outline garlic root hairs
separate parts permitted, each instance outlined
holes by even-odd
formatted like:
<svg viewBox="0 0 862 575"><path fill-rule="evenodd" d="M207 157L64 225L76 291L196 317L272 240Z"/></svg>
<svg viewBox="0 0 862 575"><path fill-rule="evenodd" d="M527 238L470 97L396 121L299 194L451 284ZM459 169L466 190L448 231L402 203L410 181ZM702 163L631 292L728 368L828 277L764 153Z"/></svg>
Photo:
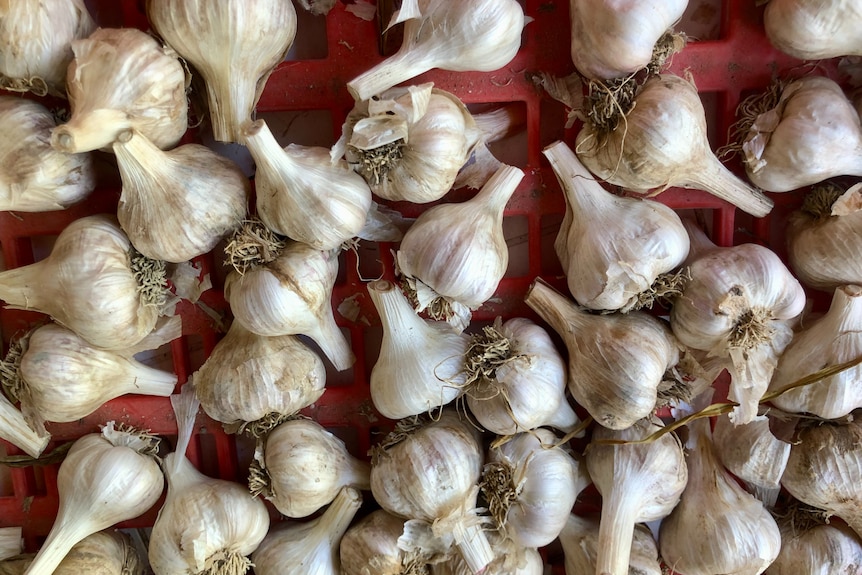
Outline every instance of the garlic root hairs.
<svg viewBox="0 0 862 575"><path fill-rule="evenodd" d="M207 558L207 564L204 568L198 575L244 575L253 565L249 558L234 551L229 551L223 549Z"/></svg>
<svg viewBox="0 0 862 575"><path fill-rule="evenodd" d="M268 228L258 217L242 221L241 227L234 234L224 249L227 258L224 264L232 266L241 276L250 269L274 261L286 246L286 241L284 237L277 234Z"/></svg>
<svg viewBox="0 0 862 575"><path fill-rule="evenodd" d="M804 197L801 210L819 219L824 219L830 217L833 204L846 190L842 189L839 185L831 182L824 182L811 187L810 191Z"/></svg>
<svg viewBox="0 0 862 575"><path fill-rule="evenodd" d="M685 284L692 279L690 273L690 268L687 267L674 273L670 272L665 273L658 276L649 289L641 292L624 307L619 310L623 313L644 309L652 309L653 305L657 302L666 307L671 307L673 298L682 295Z"/></svg>
<svg viewBox="0 0 862 575"><path fill-rule="evenodd" d="M514 476L515 470L511 464L505 461L486 463L479 486L488 504L488 510L492 517L496 528L501 532L505 530L509 508L517 498L520 492L520 487L515 483Z"/></svg>
<svg viewBox="0 0 862 575"><path fill-rule="evenodd" d="M788 82L776 78L768 88L762 93L750 95L740 102L736 110L737 121L728 128L728 144L718 149L716 154L719 159L728 159L742 152L742 146L758 116L776 107L780 99L781 94Z"/></svg>
<svg viewBox="0 0 862 575"><path fill-rule="evenodd" d="M49 88L47 84L43 78L36 76L28 78L13 78L0 74L0 89L15 92L19 92L24 93L29 92L39 97L43 97L49 94L49 90L54 96L66 97L66 93L54 93Z"/></svg>
<svg viewBox="0 0 862 575"><path fill-rule="evenodd" d="M138 284L138 292L141 302L147 306L163 307L167 301L168 289L166 266L164 261L151 259L145 256L132 247L129 254L131 270Z"/></svg>

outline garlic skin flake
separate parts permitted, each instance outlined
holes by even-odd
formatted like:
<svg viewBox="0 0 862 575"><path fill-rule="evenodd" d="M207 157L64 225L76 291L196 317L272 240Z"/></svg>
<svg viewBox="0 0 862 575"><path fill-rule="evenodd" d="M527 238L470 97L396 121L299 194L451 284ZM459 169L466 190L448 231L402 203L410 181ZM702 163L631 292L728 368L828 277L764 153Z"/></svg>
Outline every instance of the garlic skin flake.
<svg viewBox="0 0 862 575"><path fill-rule="evenodd" d="M72 43L74 57L67 70L67 87L72 119L54 129L52 136L52 147L69 154L109 148L121 133L130 129L137 129L159 148L165 149L173 147L187 130L186 73L174 51L161 47L152 36L133 28L99 28L86 39L77 40Z"/></svg>
<svg viewBox="0 0 862 575"><path fill-rule="evenodd" d="M817 60L843 56L862 55L862 7L853 0L771 0L767 5L763 16L763 20L766 34L773 46L785 53L802 60Z"/></svg>
<svg viewBox="0 0 862 575"><path fill-rule="evenodd" d="M270 75L287 54L294 40L297 24L295 8L290 0L234 0L215 2L207 0L146 0L146 10L149 20L161 37L199 72L205 81L213 133L216 140L226 142L241 142L241 125L249 121Z"/></svg>
<svg viewBox="0 0 862 575"><path fill-rule="evenodd" d="M39 212L63 209L86 198L95 187L95 176L91 154L68 154L56 151L50 146L51 132L56 126L53 116L45 107L36 102L8 96L0 96L0 131L8 136L0 144L0 211Z"/></svg>
<svg viewBox="0 0 862 575"><path fill-rule="evenodd" d="M473 71L488 72L502 68L514 58L520 47L522 29L526 23L522 7L516 0L407 0L393 17L390 26L406 20L401 48L396 53L347 83L347 89L356 101L366 100L398 84L434 68L455 71Z"/></svg>
<svg viewBox="0 0 862 575"><path fill-rule="evenodd" d="M559 539L563 549L566 575L582 575L596 572L596 559L598 555L598 545L600 525L599 520L571 514L560 534ZM650 531L644 525L638 524L635 528L633 537L628 570L623 573L627 575L662 575L663 571L658 556L657 545Z"/></svg>
<svg viewBox="0 0 862 575"><path fill-rule="evenodd" d="M149 258L174 263L182 263L212 250L223 237L239 226L246 214L251 187L247 178L234 162L199 144L186 144L165 153L139 132L131 130L120 134L113 147L123 184L117 214L120 224L137 250Z"/></svg>
<svg viewBox="0 0 862 575"><path fill-rule="evenodd" d="M852 575L858 574L862 560L862 546L858 537L845 527L834 524L821 524L813 527L801 533L782 532L782 544L780 553L774 562L764 571L764 575L831 575L837 573Z"/></svg>

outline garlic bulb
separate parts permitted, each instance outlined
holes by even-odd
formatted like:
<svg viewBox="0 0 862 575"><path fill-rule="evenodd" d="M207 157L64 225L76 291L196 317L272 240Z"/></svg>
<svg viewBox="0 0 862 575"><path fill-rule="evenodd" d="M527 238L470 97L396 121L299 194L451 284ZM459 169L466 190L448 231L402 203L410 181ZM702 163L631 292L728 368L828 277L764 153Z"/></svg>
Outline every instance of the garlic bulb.
<svg viewBox="0 0 862 575"><path fill-rule="evenodd" d="M806 76L784 86L777 104L771 109L756 117L742 145L746 171L751 182L765 191L782 192L793 190L840 175L855 176L862 175L862 123L853 105L836 82L821 76Z"/></svg>
<svg viewBox="0 0 862 575"><path fill-rule="evenodd" d="M89 36L96 27L83 0L22 0L13 2L4 2L0 9L0 89L21 92L30 91L39 96L52 95L64 97L66 93L65 86L67 68L72 58L70 42Z"/></svg>
<svg viewBox="0 0 862 575"><path fill-rule="evenodd" d="M546 425L568 433L573 431L580 423L580 419L569 404L565 393L567 380L566 365L546 330L527 318L512 318L503 323L499 317L493 326L485 327L482 333L471 336L465 363L468 379L474 379L463 391L468 407L483 428L498 435L508 435Z"/></svg>
<svg viewBox="0 0 862 575"><path fill-rule="evenodd" d="M700 419L689 424L688 483L676 508L661 522L659 544L662 559L676 570L687 575L713 575L717 573L732 573L740 575L759 575L777 558L782 543L776 522L760 501L749 494L722 468L715 455L707 419Z"/></svg>
<svg viewBox="0 0 862 575"><path fill-rule="evenodd" d="M72 119L54 129L52 136L52 147L67 153L76 153L110 147L122 132L131 129L139 131L158 147L164 149L173 147L187 130L186 74L182 65L174 52L161 46L152 36L134 28L99 28L87 38L72 42L73 59L68 68L67 87Z"/></svg>
<svg viewBox="0 0 862 575"><path fill-rule="evenodd" d="M636 72L649 64L653 56L654 47L659 40L682 16L688 4L688 0L628 0L623 2L607 0L570 0L571 40L571 56L577 70L585 77L598 80L618 78Z"/></svg>
<svg viewBox="0 0 862 575"><path fill-rule="evenodd" d="M405 520L395 516L381 509L372 512L347 530L340 542L339 553L342 575L428 575L428 561L440 561L439 550L424 550L419 547L404 549L406 542L401 537L411 538L410 530L405 534Z"/></svg>
<svg viewBox="0 0 862 575"><path fill-rule="evenodd" d="M763 16L763 20L766 34L773 46L785 53L797 58L807 60L817 60L843 56L862 55L862 8L853 0L771 0L767 5Z"/></svg>
<svg viewBox="0 0 862 575"><path fill-rule="evenodd" d="M9 305L48 314L96 347L115 350L130 348L152 331L159 315L159 308L147 296L163 294L157 278L142 286L138 278L148 274L142 270L137 274L139 267L146 264L139 256L132 258L131 244L112 215L92 215L75 220L60 233L48 257L33 264L0 272L0 298Z"/></svg>
<svg viewBox="0 0 862 575"><path fill-rule="evenodd" d="M836 524L821 524L808 529L801 533L783 532L781 550L775 561L764 571L764 575L829 575L837 573L857 574L862 563L862 547L859 537L850 530Z"/></svg>
<svg viewBox="0 0 862 575"><path fill-rule="evenodd" d="M91 154L67 154L55 151L50 144L51 132L56 126L53 116L44 106L32 101L0 95L0 131L8 135L0 146L0 210L37 212L63 209L87 197L95 187L95 177Z"/></svg>
<svg viewBox="0 0 862 575"><path fill-rule="evenodd" d="M792 270L803 285L830 292L839 286L849 284L862 285L862 224L862 212L858 208L862 203L862 185L856 184L842 194L840 188L829 185L816 187L807 193L801 207L789 216L786 229L788 262Z"/></svg>
<svg viewBox="0 0 862 575"><path fill-rule="evenodd" d="M688 235L677 213L670 208L657 202L610 194L595 180L565 143L559 141L545 148L544 155L548 158L566 197L566 211L554 247L566 275L569 289L577 302L587 308L597 310L627 310L650 301L655 290L651 289L659 276L674 269L684 261L690 248Z"/></svg>
<svg viewBox="0 0 862 575"><path fill-rule="evenodd" d="M79 575L83 573L90 575L144 575L146 570L129 536L123 532L116 530L104 530L89 535L73 546L54 571L52 575Z"/></svg>
<svg viewBox="0 0 862 575"><path fill-rule="evenodd" d="M564 555L566 575L582 575L596 572L596 559L598 555L598 546L600 523L598 519L582 517L571 514L559 536ZM657 545L650 531L644 525L638 524L634 529L628 570L623 572L628 575L662 575Z"/></svg>
<svg viewBox="0 0 862 575"><path fill-rule="evenodd" d="M354 457L348 452L343 442L314 421L306 419L293 419L280 424L259 441L255 452L249 479L249 487L253 494L261 493L286 517L299 518L308 516L332 501L344 486L364 490L369 490L369 464Z"/></svg>
<svg viewBox="0 0 862 575"><path fill-rule="evenodd" d="M240 129L243 123L250 120L268 78L278 64L283 61L294 40L297 24L296 12L291 0L234 0L214 3L206 0L147 0L146 9L149 20L161 37L199 72L205 81L213 133L216 141L240 142Z"/></svg>
<svg viewBox="0 0 862 575"><path fill-rule="evenodd" d="M395 430L382 444L375 447L371 471L371 492L382 508L396 516L431 525L431 530L436 537L454 542L472 573L478 573L496 557L483 530L483 520L477 515L476 500L483 459L479 433L471 423L461 421L457 414L444 410L436 420L424 421L420 418L400 421Z"/></svg>
<svg viewBox="0 0 862 575"><path fill-rule="evenodd" d="M497 557L481 571L482 575L543 575L546 571L542 557L538 550L533 548L522 548L512 545L511 541L503 542L493 531L489 533L489 539ZM437 563L428 564L430 575L474 575L462 556L456 553L451 555L448 560Z"/></svg>
<svg viewBox="0 0 862 575"><path fill-rule="evenodd" d="M464 356L470 339L465 334L455 333L446 324L420 318L413 310L406 298L394 284L384 280L368 283L368 293L380 317L383 333L379 355L372 369L369 381L371 397L375 407L385 418L397 419L429 412L435 407L449 403L460 395L465 381L464 371Z"/></svg>
<svg viewBox="0 0 862 575"><path fill-rule="evenodd" d="M170 396L176 418L178 431L176 450L164 457L163 466L168 485L167 495L152 528L148 551L149 563L155 575L195 575L203 573L218 573L222 575L241 575L246 573L251 564L247 557L255 550L267 534L270 520L266 506L262 501L250 495L243 485L230 481L208 477L199 472L185 455L190 440L194 432L199 403L190 385L185 385L180 394Z"/></svg>
<svg viewBox="0 0 862 575"><path fill-rule="evenodd" d="M320 517L304 523L293 523L289 522L270 531L252 557L255 575L338 575L342 573L339 555L339 544L350 523L362 504L361 494L353 488L345 487L338 492L332 503Z"/></svg>
<svg viewBox="0 0 862 575"><path fill-rule="evenodd" d="M577 403L585 408L600 425L612 429L625 429L654 411L657 398L657 390L666 371L679 361L679 346L668 328L660 319L640 311L626 314L594 315L579 308L539 278L530 288L524 301L561 336L569 352L568 365L568 388Z"/></svg>
<svg viewBox="0 0 862 575"><path fill-rule="evenodd" d="M601 444L600 440L636 440L644 438L661 429L661 425L642 419L626 429L616 431L598 427L593 430L592 442L585 458L589 474L602 497L602 507L595 572L599 574L624 575L628 572L630 554L636 524L655 520L668 516L677 505L691 473L687 470L683 448L675 435L667 434L650 443Z"/></svg>
<svg viewBox="0 0 862 575"><path fill-rule="evenodd" d="M774 252L758 244L743 244L730 247L718 247L711 243L701 231L688 221L686 225L693 237L689 265L690 279L674 302L670 315L671 329L682 344L726 359L731 376L729 399L738 403L730 417L735 424L748 423L757 415L758 403L767 388L778 358L793 336L788 322L801 313L805 304L805 294L802 287Z"/></svg>
<svg viewBox="0 0 862 575"><path fill-rule="evenodd" d="M355 360L349 344L335 322L331 304L331 294L338 270L337 252L317 250L299 242L291 242L274 260L240 274L232 273L226 280L225 293L236 321L240 322L249 332L264 336L274 336L303 334L311 338L340 372L349 368Z"/></svg>
<svg viewBox="0 0 862 575"><path fill-rule="evenodd" d="M164 488L164 478L154 458L158 448L158 439L128 428L115 427L114 422L108 422L99 433L88 434L76 440L60 466L57 477L59 508L52 528L33 562L26 571L26 575L51 575L72 547L87 536L142 514L156 503Z"/></svg>
<svg viewBox="0 0 862 575"><path fill-rule="evenodd" d="M770 212L773 202L759 191L751 187L730 172L711 152L707 138L705 112L696 88L689 82L679 77L667 74L650 77L643 85L634 100L635 104L620 123L620 128L604 135L589 121L578 134L576 150L582 163L602 180L638 193L644 193L657 188L661 191L669 187L678 187L704 190L730 203L753 216L762 217Z"/></svg>
<svg viewBox="0 0 862 575"><path fill-rule="evenodd" d="M251 333L235 320L222 340L218 342L210 355L194 377L195 392L208 416L231 427L237 427L241 430L248 427L256 434L317 401L325 392L326 374L323 360L297 337L291 335L267 337Z"/></svg>
<svg viewBox="0 0 862 575"><path fill-rule="evenodd" d="M389 24L405 21L402 46L396 53L347 83L348 90L356 101L367 99L433 68L455 71L472 71L489 72L503 67L515 57L520 46L522 30L526 22L521 5L515 0L406 0Z"/></svg>
<svg viewBox="0 0 862 575"><path fill-rule="evenodd" d="M557 538L564 526L579 493L592 482L583 462L565 449L556 445L559 440L550 430L540 428L530 432L520 433L498 447L490 449L480 485L497 528L503 536L519 547L536 548L547 545Z"/></svg>
<svg viewBox="0 0 862 575"><path fill-rule="evenodd" d="M259 120L242 128L242 142L248 147L257 167L255 179L258 217L273 231L309 245L317 250L328 250L336 248L359 233L365 225L367 214L371 206L371 192L365 181L342 161L332 162L326 148L299 146L292 144L282 149L263 120Z"/></svg>
<svg viewBox="0 0 862 575"><path fill-rule="evenodd" d="M509 255L502 226L504 209L524 176L524 171L504 164L473 198L463 203L438 205L423 212L406 233L396 254L397 265L402 275L416 285L420 311L427 307L448 304L452 309L452 313L444 313L460 331L468 324L472 309L477 309L494 294L507 269ZM438 297L443 303L434 303Z"/></svg>
<svg viewBox="0 0 862 575"><path fill-rule="evenodd" d="M199 144L186 144L168 152L163 152L138 131L130 130L120 134L113 147L123 184L117 213L120 224L137 250L149 258L175 263L181 263L208 252L225 236L239 226L245 216L251 188L249 181L234 162Z"/></svg>
<svg viewBox="0 0 862 575"><path fill-rule="evenodd" d="M467 161L481 134L472 116L460 99L451 93L436 89L430 83L417 86L391 88L374 98L358 102L345 120L342 138L336 146L336 155L343 149L347 161L365 180L374 194L388 200L426 203L441 199L453 186L459 171Z"/></svg>
<svg viewBox="0 0 862 575"><path fill-rule="evenodd" d="M781 479L781 484L790 494L801 502L825 511L842 519L854 530L857 536L862 537L862 503L859 492L859 478L862 473L862 427L854 421L844 424L834 424L827 422L799 430L796 441L792 446L786 469Z"/></svg>

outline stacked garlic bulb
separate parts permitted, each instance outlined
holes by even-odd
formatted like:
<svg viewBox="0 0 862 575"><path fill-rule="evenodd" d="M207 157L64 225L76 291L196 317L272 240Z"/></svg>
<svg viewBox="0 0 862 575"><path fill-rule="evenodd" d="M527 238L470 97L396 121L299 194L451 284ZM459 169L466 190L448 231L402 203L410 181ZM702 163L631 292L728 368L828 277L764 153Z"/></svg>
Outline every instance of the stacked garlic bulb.
<svg viewBox="0 0 862 575"><path fill-rule="evenodd" d="M773 0L767 5L763 18L765 32L773 46L790 55L803 60L817 60L843 56L862 55L862 9L859 4L850 0L841 0L826 2L815 0Z"/></svg>

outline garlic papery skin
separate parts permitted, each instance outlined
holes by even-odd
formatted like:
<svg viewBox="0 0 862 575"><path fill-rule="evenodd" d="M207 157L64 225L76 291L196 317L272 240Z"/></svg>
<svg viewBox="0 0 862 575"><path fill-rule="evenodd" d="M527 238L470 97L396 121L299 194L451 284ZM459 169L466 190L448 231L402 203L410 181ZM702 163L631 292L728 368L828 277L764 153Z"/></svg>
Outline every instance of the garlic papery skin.
<svg viewBox="0 0 862 575"><path fill-rule="evenodd" d="M654 47L658 41L682 16L688 4L688 0L625 0L621 2L609 0L570 0L571 40L571 56L577 70L585 77L596 80L613 79L631 74L647 66L652 59Z"/></svg>
<svg viewBox="0 0 862 575"><path fill-rule="evenodd" d="M243 127L242 142L248 147L257 167L255 178L257 213L266 226L275 232L320 250L336 249L344 242L356 236L363 229L371 203L371 191L361 176L352 171L344 161L331 162L328 148L306 147L292 144L282 149L262 119Z"/></svg>
<svg viewBox="0 0 862 575"><path fill-rule="evenodd" d="M600 523L598 519L583 517L571 514L560 534L559 539L563 549L566 575L578 575L596 573L596 568ZM662 575L657 545L650 531L643 525L639 524L635 526L630 553L628 570L623 572L627 575Z"/></svg>
<svg viewBox="0 0 862 575"><path fill-rule="evenodd" d="M382 444L374 447L371 472L371 492L382 508L396 516L430 525L434 536L454 542L472 573L479 573L496 557L483 530L483 519L477 515L476 502L483 460L483 454L479 433L471 423L462 421L456 413L445 410L437 418L429 421L416 418L400 421L395 430Z"/></svg>
<svg viewBox="0 0 862 575"><path fill-rule="evenodd" d="M153 525L149 541L148 558L155 575L196 575L200 574L239 575L245 574L251 565L247 557L256 549L266 535L270 524L269 514L264 503L251 495L243 485L230 481L208 477L199 472L184 455L194 431L199 404L190 385L186 384L180 394L171 396L171 403L177 420L178 434L176 450L164 458L163 467L168 486L166 498Z"/></svg>
<svg viewBox="0 0 862 575"><path fill-rule="evenodd" d="M778 364L769 385L769 391L777 391L797 380L815 373L822 369L857 359L862 353L862 286L841 286L835 290L829 310L797 333L778 360ZM794 413L810 413L825 419L835 419L843 417L862 405L862 392L858 383L862 377L862 367L857 365L812 384L787 391L770 402L783 411Z"/></svg>
<svg viewBox="0 0 862 575"><path fill-rule="evenodd" d="M516 0L408 0L394 16L389 25L406 20L401 48L396 53L347 83L347 89L356 101L366 100L396 85L434 68L459 72L469 71L488 72L502 68L514 58L520 47L522 30L525 24L523 9Z"/></svg>
<svg viewBox="0 0 862 575"><path fill-rule="evenodd" d="M96 347L115 350L130 348L152 331L160 313L159 307L146 301L132 267L131 244L113 215L92 215L75 220L60 233L48 257L36 263L0 272L0 297L7 305L51 315L57 322L69 328Z"/></svg>
<svg viewBox="0 0 862 575"><path fill-rule="evenodd" d="M95 187L95 176L91 154L67 154L55 151L50 144L51 132L56 126L55 120L47 108L36 102L8 96L0 96L0 131L8 135L0 145L0 211L11 210L22 212L39 212L63 209L86 198Z"/></svg>
<svg viewBox="0 0 862 575"><path fill-rule="evenodd" d="M764 571L764 575L831 575L837 573L857 574L862 563L862 545L857 535L845 527L834 524L821 524L808 529L801 533L783 532L781 550L775 561Z"/></svg>
<svg viewBox="0 0 862 575"><path fill-rule="evenodd" d="M700 419L689 424L689 439L687 445L688 483L676 508L662 521L659 536L659 547L664 562L676 571L690 575L713 575L717 573L732 573L742 575L759 575L774 561L780 551L781 539L776 522L760 501L745 491L721 465L716 457L707 419Z"/></svg>
<svg viewBox="0 0 862 575"><path fill-rule="evenodd" d="M502 539L492 531L489 536L496 558L482 570L482 575L543 575L546 571L542 557L538 550L533 548L522 548ZM429 565L430 575L475 575L469 567L461 555L455 553L447 560Z"/></svg>
<svg viewBox="0 0 862 575"><path fill-rule="evenodd" d="M839 85L832 80L821 76L807 76L786 84L776 106L756 117L742 145L746 173L753 184L766 191L783 192L797 189L837 176L862 176L862 124L858 113Z"/></svg>
<svg viewBox="0 0 862 575"><path fill-rule="evenodd" d="M597 182L565 143L559 141L545 148L543 153L549 160L566 197L566 212L554 245L556 253L562 265L570 292L578 303L592 310L628 310L649 299L649 292L659 275L672 271L684 261L689 251L688 235L677 213L665 205L654 201L614 195L608 192Z"/></svg>
<svg viewBox="0 0 862 575"><path fill-rule="evenodd" d="M247 428L256 433L312 404L322 396L325 390L326 374L323 360L297 337L290 335L268 337L252 334L238 322L234 321L223 339L218 342L210 355L194 377L195 392L205 412L212 418L240 431Z"/></svg>
<svg viewBox="0 0 862 575"><path fill-rule="evenodd" d="M375 407L385 418L398 419L431 411L435 407L449 403L460 395L465 382L464 357L470 340L466 334L456 333L446 323L423 319L415 313L407 299L397 286L385 280L378 280L367 285L368 293L380 317L383 333L379 355L372 369L369 381L371 397Z"/></svg>
<svg viewBox="0 0 862 575"><path fill-rule="evenodd" d="M661 430L662 426L643 418L624 430L611 430L600 427L594 427L592 441L585 457L588 472L602 497L602 506L595 574L624 575L628 573L630 552L636 524L660 519L667 516L677 506L689 476L682 446L674 434L666 434L651 443L603 444L601 440L639 440Z"/></svg>
<svg viewBox="0 0 862 575"><path fill-rule="evenodd" d="M71 119L52 131L52 146L59 151L74 153L109 148L121 133L132 128L139 131L158 147L164 149L173 147L187 130L186 73L176 54L171 50L164 48L151 36L134 28L99 28L87 38L72 42L73 59L68 68L66 81L71 112Z"/></svg>
<svg viewBox="0 0 862 575"><path fill-rule="evenodd" d="M146 10L149 20L162 38L199 72L205 81L213 133L216 141L239 142L242 123L249 121L270 75L278 64L283 61L294 40L297 24L295 8L290 0L256 0L250 3L244 0L234 0L214 3L207 0L147 0Z"/></svg>
<svg viewBox="0 0 862 575"><path fill-rule="evenodd" d="M603 135L592 122L587 122L577 136L576 152L582 163L601 180L643 194L655 189L663 190L669 187L678 187L703 190L730 203L751 215L761 217L769 213L773 205L773 201L731 173L716 157L710 149L707 137L705 112L696 88L688 81L676 76L664 74L649 78L642 86L634 100L634 106L625 116L617 130Z"/></svg>
<svg viewBox="0 0 862 575"><path fill-rule="evenodd" d="M0 392L0 439L5 440L19 448L32 457L37 458L41 455L52 437L44 428L31 425L31 418L25 418L24 414L9 401L4 394Z"/></svg>
<svg viewBox="0 0 862 575"><path fill-rule="evenodd" d="M516 547L537 548L547 545L557 538L564 526L579 493L591 483L584 462L563 448L555 445L560 441L550 430L540 428L529 432L520 433L498 447L492 447L489 451L480 486L489 504L489 510L502 537L511 540Z"/></svg>
<svg viewBox="0 0 862 575"><path fill-rule="evenodd" d="M347 370L355 360L349 344L336 323L331 304L331 295L338 271L338 259L336 251L320 251L300 242L291 242L273 261L240 274L233 273L226 279L225 292L235 319L251 332L262 336L305 335L311 338L339 371Z"/></svg>
<svg viewBox="0 0 862 575"><path fill-rule="evenodd" d="M67 68L72 58L71 42L89 36L96 27L83 0L24 0L4 3L0 9L0 89L21 92L31 91L38 96L52 95L66 97L65 85Z"/></svg>
<svg viewBox="0 0 862 575"><path fill-rule="evenodd" d="M507 269L509 256L502 225L505 208L524 176L524 171L514 167L503 165L471 200L461 203L439 205L424 211L405 234L396 256L398 269L409 281L420 282L454 308L453 324L462 330L469 322L470 310L478 308L494 294ZM432 303L422 296L418 307L420 311ZM417 294L423 288L416 287Z"/></svg>
<svg viewBox="0 0 862 575"><path fill-rule="evenodd" d="M23 543L22 534L23 528L18 526L0 528L0 561L19 555L23 552Z"/></svg>
<svg viewBox="0 0 862 575"><path fill-rule="evenodd" d="M581 309L540 279L535 280L524 301L561 336L569 352L568 363L568 389L578 404L584 407L599 424L610 429L626 429L655 410L657 390L667 370L679 362L679 347L669 328L659 319L644 312L636 311L625 314L593 315Z"/></svg>
<svg viewBox="0 0 862 575"><path fill-rule="evenodd" d="M90 575L144 575L146 571L144 563L140 558L129 536L121 531L108 529L89 535L73 546L67 555L54 571L52 575L79 575L83 573Z"/></svg>
<svg viewBox="0 0 862 575"><path fill-rule="evenodd" d="M476 375L467 379L476 379L463 390L467 405L482 427L498 435L509 435L543 426L550 426L565 432L572 432L582 422L568 402L566 395L567 372L565 362L545 329L526 318L512 318L504 322L498 318L494 325L484 328L483 333L472 335L466 354L467 372Z"/></svg>
<svg viewBox="0 0 862 575"><path fill-rule="evenodd" d="M349 487L344 487L337 494L332 503L320 517L304 523L296 523L288 522L271 530L252 556L255 575L339 575L343 573L339 556L339 546L342 538L362 503L362 496L358 491Z"/></svg>
<svg viewBox="0 0 862 575"><path fill-rule="evenodd" d="M806 427L800 430L792 447L786 468L780 483L793 497L806 504L823 510L844 520L858 536L862 538L862 499L859 492L859 478L862 473L862 427L857 423L836 424L825 422L819 425Z"/></svg>
<svg viewBox="0 0 862 575"><path fill-rule="evenodd" d="M117 214L120 224L137 250L149 258L174 263L181 263L208 252L225 236L239 226L246 214L251 185L241 169L232 161L199 144L186 144L165 153L138 131L130 130L120 134L113 147L123 184Z"/></svg>
<svg viewBox="0 0 862 575"><path fill-rule="evenodd" d="M344 486L368 491L370 469L369 464L352 456L342 441L313 420L305 419L292 419L279 425L258 442L249 478L249 488L253 494L263 494L285 517L296 518L306 517L333 501Z"/></svg>
<svg viewBox="0 0 862 575"><path fill-rule="evenodd" d="M766 34L773 46L785 53L802 60L817 60L843 56L862 55L862 7L852 0L772 0L767 4L763 17L763 21Z"/></svg>
<svg viewBox="0 0 862 575"><path fill-rule="evenodd" d="M372 512L349 528L340 541L339 553L342 575L429 575L427 563L431 558L417 549L404 550L400 540L403 535L409 537L404 531L406 521L381 509Z"/></svg>
<svg viewBox="0 0 862 575"><path fill-rule="evenodd" d="M676 337L686 346L708 352L714 356L726 358L731 376L729 399L738 403L730 417L735 424L748 423L757 415L758 403L767 389L779 356L790 341L792 332L788 323L802 312L806 299L803 288L773 251L757 244L742 244L731 247L718 247L711 243L701 231L688 223L693 242L703 246L692 250L688 264L690 277L679 296L674 299L670 315L670 324Z"/></svg>
<svg viewBox="0 0 862 575"><path fill-rule="evenodd" d="M72 547L87 536L121 522L138 517L154 505L162 493L165 480L154 457L157 451L158 439L132 430L127 431L115 428L114 422L108 422L99 433L88 434L76 440L60 466L57 477L59 508L52 528L33 562L26 571L26 575L51 575Z"/></svg>

